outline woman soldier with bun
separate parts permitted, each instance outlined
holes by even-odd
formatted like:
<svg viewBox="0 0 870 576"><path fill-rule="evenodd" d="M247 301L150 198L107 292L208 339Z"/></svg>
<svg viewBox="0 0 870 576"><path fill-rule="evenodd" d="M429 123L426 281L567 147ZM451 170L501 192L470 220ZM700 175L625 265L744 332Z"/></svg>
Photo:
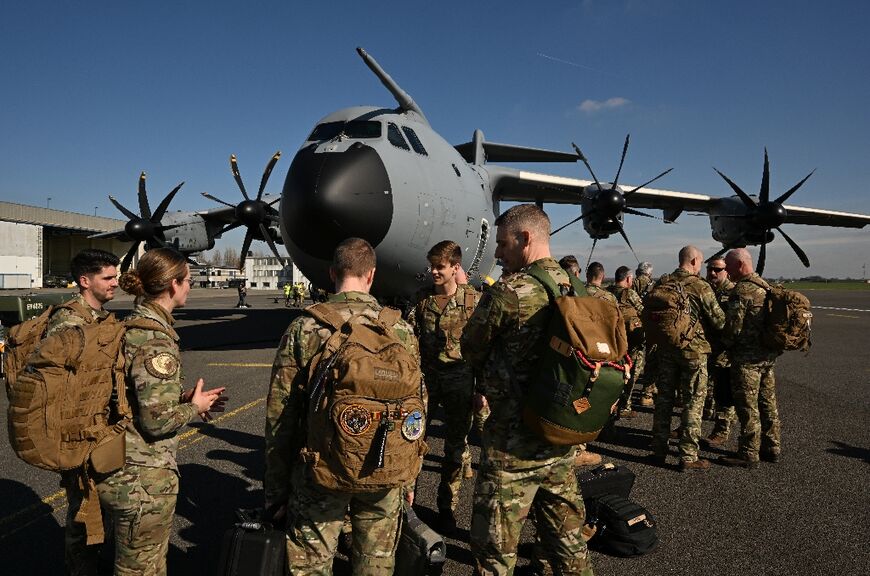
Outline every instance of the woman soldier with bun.
<svg viewBox="0 0 870 576"><path fill-rule="evenodd" d="M170 248L148 250L136 267L119 278L121 289L136 296L136 305L130 317L122 349L126 360L125 369L127 395L133 412L133 420L126 430L126 462L124 467L105 480L100 487L100 498L103 510L112 512L116 542L115 575L165 575L168 545L179 486L179 474L176 459L178 431L197 416L207 421L211 411L222 411L226 398L221 395L225 388L203 390L203 380L199 378L194 389L184 391L177 334L173 328L173 309L184 306L190 290L191 276L185 257Z"/></svg>

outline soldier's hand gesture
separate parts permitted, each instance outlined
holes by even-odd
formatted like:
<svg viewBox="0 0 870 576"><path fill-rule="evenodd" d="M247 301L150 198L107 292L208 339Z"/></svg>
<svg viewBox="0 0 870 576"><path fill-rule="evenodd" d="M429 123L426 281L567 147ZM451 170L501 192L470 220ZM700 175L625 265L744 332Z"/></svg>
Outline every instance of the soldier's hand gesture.
<svg viewBox="0 0 870 576"><path fill-rule="evenodd" d="M228 397L222 395L225 390L225 387L216 388L208 390L203 390L204 380L199 378L191 396L190 401L197 409L199 415L205 423L212 419L211 412L223 412Z"/></svg>

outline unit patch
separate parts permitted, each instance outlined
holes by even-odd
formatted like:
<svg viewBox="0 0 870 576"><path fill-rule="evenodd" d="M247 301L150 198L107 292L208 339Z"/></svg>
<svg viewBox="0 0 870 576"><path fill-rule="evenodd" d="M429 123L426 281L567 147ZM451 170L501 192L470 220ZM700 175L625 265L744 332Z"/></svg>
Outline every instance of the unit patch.
<svg viewBox="0 0 870 576"><path fill-rule="evenodd" d="M424 419L421 413L415 410L406 416L403 421L401 427L401 432L403 437L410 441L414 441L418 439L423 435L424 429Z"/></svg>
<svg viewBox="0 0 870 576"><path fill-rule="evenodd" d="M573 402L574 408L577 414L581 414L592 407L587 397L581 397Z"/></svg>
<svg viewBox="0 0 870 576"><path fill-rule="evenodd" d="M168 379L173 377L179 369L179 361L175 356L168 352L162 352L154 356L147 358L144 363L145 367L149 374L161 379Z"/></svg>
<svg viewBox="0 0 870 576"><path fill-rule="evenodd" d="M370 411L359 405L354 404L346 407L339 416L339 422L341 427L344 432L352 436L358 436L366 432L370 427L372 423L372 416Z"/></svg>

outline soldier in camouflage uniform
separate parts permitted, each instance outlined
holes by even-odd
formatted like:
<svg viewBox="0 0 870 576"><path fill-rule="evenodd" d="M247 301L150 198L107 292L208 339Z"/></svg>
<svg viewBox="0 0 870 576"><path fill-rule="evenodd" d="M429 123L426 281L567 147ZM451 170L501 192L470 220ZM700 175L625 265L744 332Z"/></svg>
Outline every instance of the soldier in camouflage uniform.
<svg viewBox="0 0 870 576"><path fill-rule="evenodd" d="M646 345L641 355L644 367L637 375L636 381L641 388L640 406L649 407L654 406L653 397L656 391L655 378L657 370L657 365L655 361L655 346ZM637 267L632 287L642 301L654 283L652 279L653 265L648 262L640 262Z"/></svg>
<svg viewBox="0 0 870 576"><path fill-rule="evenodd" d="M727 321L723 335L723 344L728 347L731 358L731 381L735 407L741 428L736 457L724 457L719 460L725 465L753 468L758 465L759 458L771 462L779 462L781 449L780 428L775 389L774 366L778 353L770 350L763 344L762 335L765 329L763 307L769 285L755 272L749 252L745 249L734 249L727 254L725 260L729 277L737 281L730 298Z"/></svg>
<svg viewBox="0 0 870 576"><path fill-rule="evenodd" d="M608 287L608 291L614 295L623 314L623 318L636 318L638 324L643 308L642 301L632 287L634 278L629 268L621 265L616 271L614 277L614 284ZM629 336L629 354L632 360L632 374L626 386L618 405L620 417L629 417L633 415L631 408L631 394L634 386L643 373L645 356L644 351L644 342L641 329L632 330L627 324L626 329Z"/></svg>
<svg viewBox="0 0 870 576"><path fill-rule="evenodd" d="M735 411L732 399L730 377L730 362L728 352L724 348L721 339L721 333L715 332L709 335L712 352L708 359L708 373L713 385L708 387L707 405L705 405L705 417L709 414L715 423L712 432L706 440L709 446L716 447L722 446L728 440L731 424L735 419ZM707 279L714 291L716 297L727 317L728 304L732 290L735 285L727 276L725 262L721 257L708 261L707 266Z"/></svg>
<svg viewBox="0 0 870 576"><path fill-rule="evenodd" d="M725 321L725 316L709 284L698 276L703 260L703 254L694 246L685 246L679 253L680 266L670 275L664 275L658 282L679 282L689 297L691 317L694 325L694 335L683 349L660 344L657 384L658 390L655 400L652 435L652 461L664 465L668 451L668 440L671 434L671 417L676 394L682 393L684 405L682 413L679 442L680 471L700 471L709 469L709 461L698 458L698 444L701 433L702 413L707 390L707 358L711 351L707 335L712 330L721 330Z"/></svg>
<svg viewBox="0 0 870 576"><path fill-rule="evenodd" d="M492 412L484 427L481 463L476 482L471 533L471 548L475 558L477 574L506 576L514 573L521 530L530 512L545 553L542 558L550 563L555 573L566 575L592 575L591 561L582 534L585 511L573 467L574 447L551 445L533 434L523 423L522 391L532 381L550 314L540 312L550 304L545 287L523 271L532 264L537 264L562 285L568 282L567 275L549 253L549 220L543 211L531 204L522 204L509 209L496 220L496 255L502 262L505 275L485 293L461 336L465 360L484 375L483 385Z"/></svg>
<svg viewBox="0 0 870 576"><path fill-rule="evenodd" d="M615 296L609 291L603 288L602 284L605 277L605 271L603 265L598 262L592 262L588 267L586 273L587 280L585 284L588 295L602 299L618 307L618 303Z"/></svg>
<svg viewBox="0 0 870 576"><path fill-rule="evenodd" d="M394 570L394 560L401 524L403 490L409 505L413 502L413 487L409 486L371 492L349 493L328 489L315 483L299 457L306 443L307 429L308 375L311 361L325 344L333 331L305 313L294 320L283 335L273 366L267 405L265 436L266 448L266 470L264 480L265 505L275 519L289 518L287 541L289 571L291 575L329 575L345 515L349 508L353 531L352 560L354 575L391 576ZM382 308L369 293L375 270L375 252L366 241L351 237L336 248L331 273L336 284L335 294L329 296L327 304L345 319L361 314L375 323ZM393 333L415 357L419 356L416 339L411 326L400 318L392 327Z"/></svg>
<svg viewBox="0 0 870 576"><path fill-rule="evenodd" d="M185 257L167 247L148 251L141 259L136 269L121 276L120 285L127 292L137 296L138 302L127 322L147 323L151 328L130 328L126 331L122 348L124 356L127 394L133 413L133 420L126 430L126 461L124 467L101 481L97 486L102 510L111 512L115 537L115 575L166 575L166 558L179 484L179 476L176 458L178 431L194 418L210 419L210 411L223 411L223 388L203 391L203 380L199 379L194 389L184 392L177 333L173 329L172 310L183 305L190 290L191 276Z"/></svg>
<svg viewBox="0 0 870 576"><path fill-rule="evenodd" d="M46 337L68 328L103 321L111 315L102 307L114 298L114 292L118 285L117 276L117 266L120 261L116 255L99 249L87 249L77 254L70 263L71 274L79 289L79 293L70 301L53 311L46 328ZM65 490L68 503L65 533L65 561L68 573L73 576L97 574L101 544L87 546L87 531L85 525L74 520L82 505L84 494L78 486L79 470L61 473L61 485Z"/></svg>
<svg viewBox="0 0 870 576"><path fill-rule="evenodd" d="M463 477L472 477L471 456L468 449L467 436L472 424L472 397L474 390L474 376L472 370L463 360L460 347L460 337L467 321L479 299L479 294L472 286L457 283L456 276L461 266L461 248L454 242L445 240L432 247L427 255L434 284L423 289L417 294L417 302L410 315L409 319L419 340L421 365L429 395L429 421L435 406L441 404L444 409L445 436L444 441L444 458L437 498L439 513L439 533L452 536L456 528L455 510Z"/></svg>

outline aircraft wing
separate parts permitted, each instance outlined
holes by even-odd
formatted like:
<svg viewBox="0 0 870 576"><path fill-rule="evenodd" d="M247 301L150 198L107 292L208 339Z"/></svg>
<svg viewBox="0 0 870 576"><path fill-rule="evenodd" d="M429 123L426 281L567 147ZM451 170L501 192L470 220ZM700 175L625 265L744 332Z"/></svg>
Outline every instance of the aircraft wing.
<svg viewBox="0 0 870 576"><path fill-rule="evenodd" d="M856 213L851 213L804 207L783 205L787 212L786 222L789 223L825 226L857 228L861 228L870 223L870 216Z"/></svg>

